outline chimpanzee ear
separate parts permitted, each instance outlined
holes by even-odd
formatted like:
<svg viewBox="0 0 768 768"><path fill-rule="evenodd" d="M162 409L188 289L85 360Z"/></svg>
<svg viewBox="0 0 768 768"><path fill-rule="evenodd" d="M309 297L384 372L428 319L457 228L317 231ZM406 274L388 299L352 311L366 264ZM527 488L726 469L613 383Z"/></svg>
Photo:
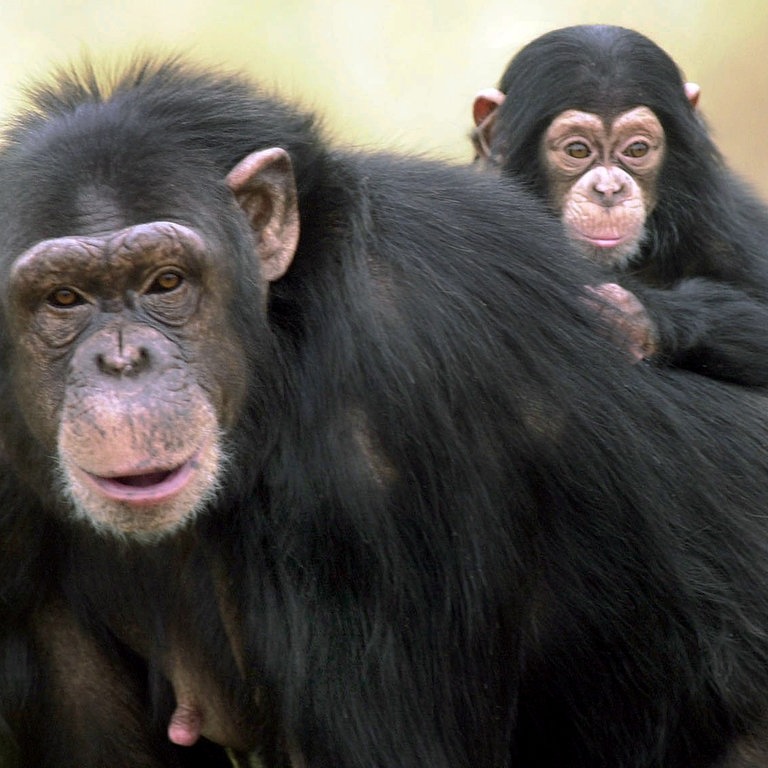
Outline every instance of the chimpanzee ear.
<svg viewBox="0 0 768 768"><path fill-rule="evenodd" d="M505 99L505 94L495 88L487 88L478 93L473 103L473 116L476 127L478 126L494 111L502 104Z"/></svg>
<svg viewBox="0 0 768 768"><path fill-rule="evenodd" d="M689 102L694 109L697 108L701 92L701 88L698 84L691 82L686 82L684 85L685 94Z"/></svg>
<svg viewBox="0 0 768 768"><path fill-rule="evenodd" d="M226 177L226 181L249 220L252 228L258 235L258 254L262 264L262 273L266 280L273 281L283 276L290 266L298 244L299 234L299 216L295 180L289 155L282 148L275 147L253 152L238 163Z"/></svg>
<svg viewBox="0 0 768 768"><path fill-rule="evenodd" d="M476 129L472 137L478 156L485 159L489 158L491 154L490 148L493 131L496 120L496 110L503 102L506 95L496 88L489 88L481 91L475 98L473 105L473 117Z"/></svg>

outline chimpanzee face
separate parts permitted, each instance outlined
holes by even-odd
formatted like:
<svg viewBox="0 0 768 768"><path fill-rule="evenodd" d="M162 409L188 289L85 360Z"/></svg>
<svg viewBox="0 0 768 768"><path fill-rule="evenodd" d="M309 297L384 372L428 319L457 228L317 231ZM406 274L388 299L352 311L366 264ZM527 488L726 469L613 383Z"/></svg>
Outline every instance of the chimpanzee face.
<svg viewBox="0 0 768 768"><path fill-rule="evenodd" d="M104 232L43 239L13 260L6 288L16 391L27 425L46 454L57 457L57 475L77 516L122 534L153 536L192 519L216 493L225 464L224 435L233 427L244 402L248 376L242 344L232 323L230 305L235 294L231 270L224 269L221 250L238 246L216 243L203 232L174 221L153 221ZM280 277L290 264L299 234L293 178L287 154L282 150L266 150L247 156L225 179L239 206L244 228L253 232L251 253L245 255L262 283ZM254 288L254 307L260 292Z"/></svg>
<svg viewBox="0 0 768 768"><path fill-rule="evenodd" d="M622 267L638 253L645 231L645 222L655 206L657 197L657 179L665 157L665 135L657 116L647 107L636 107L608 120L597 115L577 110L567 110L553 119L542 138L540 147L551 205L559 213L572 240L587 257L607 266Z"/></svg>

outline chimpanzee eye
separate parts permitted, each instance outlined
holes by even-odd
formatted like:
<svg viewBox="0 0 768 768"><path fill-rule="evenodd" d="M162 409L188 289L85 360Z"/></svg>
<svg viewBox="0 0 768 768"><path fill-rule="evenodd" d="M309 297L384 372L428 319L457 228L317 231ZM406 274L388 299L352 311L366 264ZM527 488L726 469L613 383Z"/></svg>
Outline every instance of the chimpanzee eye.
<svg viewBox="0 0 768 768"><path fill-rule="evenodd" d="M624 152L625 155L632 158L642 158L649 152L650 148L646 142L642 141L635 141L626 148Z"/></svg>
<svg viewBox="0 0 768 768"><path fill-rule="evenodd" d="M47 298L48 303L54 307L65 308L76 306L83 303L84 299L79 293L72 289L67 287L62 287L56 289L49 294Z"/></svg>
<svg viewBox="0 0 768 768"><path fill-rule="evenodd" d="M158 275L148 289L147 293L164 293L172 291L178 288L183 283L183 276L177 272L169 270Z"/></svg>
<svg viewBox="0 0 768 768"><path fill-rule="evenodd" d="M575 141L568 144L565 148L566 154L575 159L584 159L590 156L591 152L588 146L583 142Z"/></svg>

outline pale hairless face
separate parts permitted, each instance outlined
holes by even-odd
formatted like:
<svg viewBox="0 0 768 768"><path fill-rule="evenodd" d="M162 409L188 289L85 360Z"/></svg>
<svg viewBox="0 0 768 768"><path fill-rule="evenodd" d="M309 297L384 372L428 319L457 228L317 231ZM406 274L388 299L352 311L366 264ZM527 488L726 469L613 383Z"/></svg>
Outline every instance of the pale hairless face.
<svg viewBox="0 0 768 768"><path fill-rule="evenodd" d="M542 137L541 148L551 206L560 212L567 231L578 248L588 257L605 266L622 267L638 253L645 232L645 222L656 204L656 181L665 156L664 131L658 119L650 109L641 106L622 113L609 122L595 114L569 109L556 117Z"/></svg>

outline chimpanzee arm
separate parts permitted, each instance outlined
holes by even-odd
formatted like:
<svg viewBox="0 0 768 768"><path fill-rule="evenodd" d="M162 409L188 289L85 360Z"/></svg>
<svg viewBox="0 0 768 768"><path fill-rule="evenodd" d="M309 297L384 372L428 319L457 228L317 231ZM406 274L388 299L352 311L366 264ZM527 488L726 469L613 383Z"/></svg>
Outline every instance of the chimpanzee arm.
<svg viewBox="0 0 768 768"><path fill-rule="evenodd" d="M746 385L760 386L768 384L768 301L753 297L737 287L703 278L693 278L680 281L671 289L650 288L622 279L622 285L633 292L645 306L657 333L656 352L653 358L661 363L695 371L708 376Z"/></svg>

